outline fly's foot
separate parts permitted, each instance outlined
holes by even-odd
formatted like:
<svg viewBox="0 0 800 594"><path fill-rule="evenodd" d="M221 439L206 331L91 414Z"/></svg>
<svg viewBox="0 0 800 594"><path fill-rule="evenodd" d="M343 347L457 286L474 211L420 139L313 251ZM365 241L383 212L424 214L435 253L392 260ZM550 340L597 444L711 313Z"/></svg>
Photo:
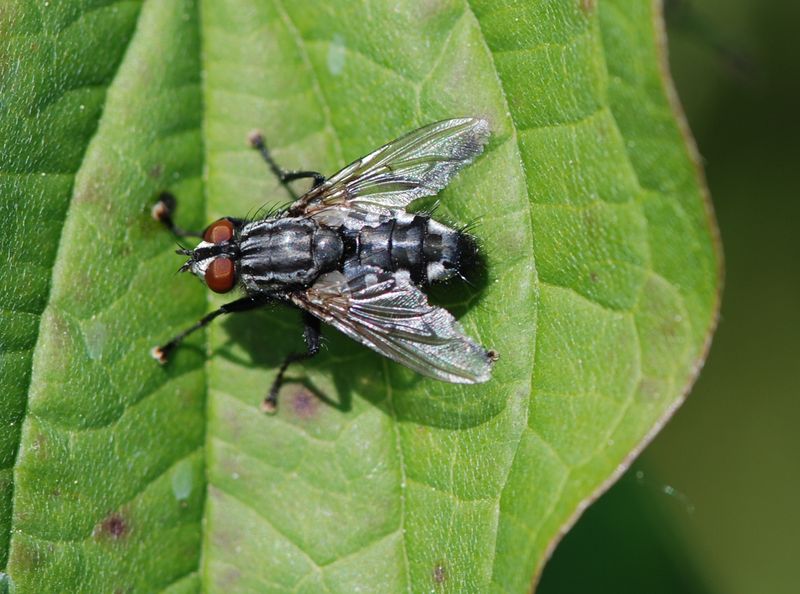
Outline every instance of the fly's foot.
<svg viewBox="0 0 800 594"><path fill-rule="evenodd" d="M151 356L162 365L166 364L168 360L169 355L172 350L169 345L164 346L157 346L152 348L150 352Z"/></svg>
<svg viewBox="0 0 800 594"><path fill-rule="evenodd" d="M153 206L151 210L151 214L154 219L170 227L171 227L172 219L176 206L176 198L170 193L165 191L160 194L157 202Z"/></svg>
<svg viewBox="0 0 800 594"><path fill-rule="evenodd" d="M274 393L271 391L269 395L262 401L260 408L263 413L271 415L277 413L277 391Z"/></svg>
<svg viewBox="0 0 800 594"><path fill-rule="evenodd" d="M265 139L263 133L257 130L252 130L248 135L248 142L252 148L257 149L262 149L265 145Z"/></svg>

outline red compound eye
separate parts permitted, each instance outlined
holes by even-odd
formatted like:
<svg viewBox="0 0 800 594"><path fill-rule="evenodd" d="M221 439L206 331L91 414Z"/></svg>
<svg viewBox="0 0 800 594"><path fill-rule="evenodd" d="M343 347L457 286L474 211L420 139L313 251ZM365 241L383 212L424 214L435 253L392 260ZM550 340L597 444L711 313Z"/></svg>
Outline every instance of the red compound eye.
<svg viewBox="0 0 800 594"><path fill-rule="evenodd" d="M230 291L233 287L235 283L235 268L231 259L221 256L213 260L208 266L205 273L205 280L208 287L213 291L219 293L224 293Z"/></svg>
<svg viewBox="0 0 800 594"><path fill-rule="evenodd" d="M223 218L211 224L204 233L203 238L206 242L217 244L228 241L234 236L234 228L232 223L230 220Z"/></svg>

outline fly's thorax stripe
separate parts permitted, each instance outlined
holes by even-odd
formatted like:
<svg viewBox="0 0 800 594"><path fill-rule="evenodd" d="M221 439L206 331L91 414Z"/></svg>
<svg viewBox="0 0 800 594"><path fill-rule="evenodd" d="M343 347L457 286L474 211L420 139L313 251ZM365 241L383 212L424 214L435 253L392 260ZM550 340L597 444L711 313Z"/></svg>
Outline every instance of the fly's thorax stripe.
<svg viewBox="0 0 800 594"><path fill-rule="evenodd" d="M314 237L318 227L314 222L303 219L289 218L270 221L259 221L246 225L242 233L240 267L242 278L258 285L271 286L308 283L319 273L314 259Z"/></svg>

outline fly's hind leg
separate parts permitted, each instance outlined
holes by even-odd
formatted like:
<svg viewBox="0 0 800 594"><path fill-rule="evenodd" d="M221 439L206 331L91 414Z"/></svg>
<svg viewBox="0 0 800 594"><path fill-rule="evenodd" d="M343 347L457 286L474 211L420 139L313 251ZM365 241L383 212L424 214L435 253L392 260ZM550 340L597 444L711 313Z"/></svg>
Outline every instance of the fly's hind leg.
<svg viewBox="0 0 800 594"><path fill-rule="evenodd" d="M286 170L280 167L275 161L266 145L263 134L257 131L255 131L250 134L248 139L251 146L258 151L276 177L294 200L298 200L298 195L289 184L293 181L298 179L313 178L313 186L314 188L325 182L326 178L320 173L315 171L295 170Z"/></svg>
<svg viewBox="0 0 800 594"><path fill-rule="evenodd" d="M177 206L177 201L174 195L170 192L164 191L159 195L159 199L154 205L151 211L153 218L165 225L176 237L193 237L202 238L203 232L188 231L178 227L174 222L173 216Z"/></svg>
<svg viewBox="0 0 800 594"><path fill-rule="evenodd" d="M263 402L261 407L263 412L270 413L274 413L277 408L278 393L283 382L283 378L287 368L292 363L308 359L314 356L319 352L321 339L320 326L320 322L317 318L303 311L304 332L303 334L307 350L302 353L292 353L287 355L280 367L267 395Z"/></svg>

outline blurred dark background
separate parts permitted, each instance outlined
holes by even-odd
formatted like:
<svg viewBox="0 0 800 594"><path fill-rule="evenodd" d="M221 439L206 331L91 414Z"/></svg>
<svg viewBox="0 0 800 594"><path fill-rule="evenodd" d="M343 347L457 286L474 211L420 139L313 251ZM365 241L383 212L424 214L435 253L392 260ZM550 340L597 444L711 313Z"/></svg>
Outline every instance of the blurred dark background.
<svg viewBox="0 0 800 594"><path fill-rule="evenodd" d="M673 76L701 154L721 233L726 263L721 319L706 366L686 403L623 478L587 512L559 546L543 574L538 594L585 593L794 594L800 591L800 283L800 3L796 0L665 0Z"/></svg>

